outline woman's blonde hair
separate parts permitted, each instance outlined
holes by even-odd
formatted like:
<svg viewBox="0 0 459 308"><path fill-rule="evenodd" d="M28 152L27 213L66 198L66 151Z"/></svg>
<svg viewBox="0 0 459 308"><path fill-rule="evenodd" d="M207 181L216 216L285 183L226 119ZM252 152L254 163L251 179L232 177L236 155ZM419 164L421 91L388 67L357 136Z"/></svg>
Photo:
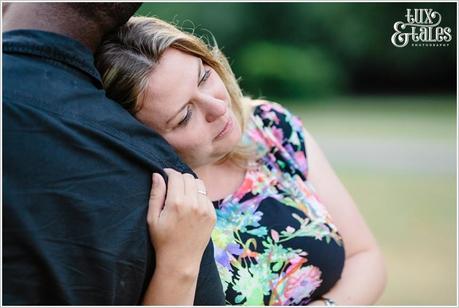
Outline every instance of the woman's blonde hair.
<svg viewBox="0 0 459 308"><path fill-rule="evenodd" d="M245 102L249 99L244 97L236 79L226 58L218 47L214 39L213 46L208 45L200 38L192 34L182 31L173 25L159 19L151 17L132 17L128 22L104 41L96 54L96 65L102 76L102 81L108 97L119 103L134 115L141 108L141 104L148 82L149 76L156 66L161 56L167 48L174 48L200 58L206 64L213 68L222 80L229 94L231 100L230 105L244 133L251 105ZM221 162L230 159L244 167L253 155L253 147L239 143L234 150L223 158Z"/></svg>

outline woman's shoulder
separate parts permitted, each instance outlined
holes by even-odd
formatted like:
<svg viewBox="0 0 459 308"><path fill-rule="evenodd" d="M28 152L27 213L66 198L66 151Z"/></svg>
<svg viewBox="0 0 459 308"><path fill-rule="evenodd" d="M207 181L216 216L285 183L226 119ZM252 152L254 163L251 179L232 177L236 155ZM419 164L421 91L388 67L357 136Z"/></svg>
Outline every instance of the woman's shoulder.
<svg viewBox="0 0 459 308"><path fill-rule="evenodd" d="M294 115L284 106L276 102L265 100L257 99L259 100L251 100L250 102L254 116L275 120L277 120L272 123L278 124L280 120L289 121L299 119Z"/></svg>
<svg viewBox="0 0 459 308"><path fill-rule="evenodd" d="M271 111L276 111L282 113L289 112L285 107L280 104L279 103L263 99L253 99L249 101L249 103L253 109L254 112L261 111L267 112L268 111L273 110Z"/></svg>
<svg viewBox="0 0 459 308"><path fill-rule="evenodd" d="M300 118L294 115L286 108L278 103L264 100L253 100L251 103L253 108L252 117L252 126L249 130L249 134L252 139L264 153L279 153L277 159L281 159L302 172L305 176L307 171L307 165L304 130L303 124Z"/></svg>
<svg viewBox="0 0 459 308"><path fill-rule="evenodd" d="M253 100L250 102L252 109L252 116L256 123L258 128L269 129L281 129L284 133L281 137L287 137L294 133L303 132L304 128L303 124L300 118L294 115L285 107L278 103L270 101L264 100Z"/></svg>

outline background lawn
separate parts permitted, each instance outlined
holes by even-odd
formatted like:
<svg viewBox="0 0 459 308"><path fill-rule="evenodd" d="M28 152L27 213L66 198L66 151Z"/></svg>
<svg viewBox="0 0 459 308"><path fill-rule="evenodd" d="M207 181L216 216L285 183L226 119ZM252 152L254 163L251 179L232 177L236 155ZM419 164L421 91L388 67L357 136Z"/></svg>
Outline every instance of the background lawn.
<svg viewBox="0 0 459 308"><path fill-rule="evenodd" d="M382 247L388 268L388 283L384 294L377 304L384 305L456 305L456 113L456 99L452 97L349 97L317 102L311 105L296 101L283 104L302 118L305 126L318 141L343 182L350 191Z"/></svg>

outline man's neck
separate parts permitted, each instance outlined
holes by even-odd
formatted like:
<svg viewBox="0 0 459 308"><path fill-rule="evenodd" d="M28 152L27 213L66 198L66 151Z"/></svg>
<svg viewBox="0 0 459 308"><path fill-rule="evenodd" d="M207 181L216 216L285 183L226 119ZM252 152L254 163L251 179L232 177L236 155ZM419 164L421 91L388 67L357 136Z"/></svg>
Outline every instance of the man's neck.
<svg viewBox="0 0 459 308"><path fill-rule="evenodd" d="M63 18L55 13L56 19L50 12L53 8L43 3L10 3L3 11L3 32L7 31L21 29L33 29L51 32L63 35L79 41L90 49L95 52L104 34L98 25L82 18L75 14L69 14L68 18ZM27 10L22 6L27 5ZM81 25L77 28L75 25ZM63 12L58 13L63 15Z"/></svg>

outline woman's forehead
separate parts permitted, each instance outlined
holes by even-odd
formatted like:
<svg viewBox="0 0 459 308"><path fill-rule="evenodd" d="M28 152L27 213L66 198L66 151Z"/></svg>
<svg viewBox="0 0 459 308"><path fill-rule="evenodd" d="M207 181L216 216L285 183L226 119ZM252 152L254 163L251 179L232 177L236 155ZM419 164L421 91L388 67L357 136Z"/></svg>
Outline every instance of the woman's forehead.
<svg viewBox="0 0 459 308"><path fill-rule="evenodd" d="M144 106L155 113L161 120L167 121L169 117L174 115L176 111L189 101L197 86L199 78L200 64L201 60L196 57L180 51L176 49L168 48L161 57L157 65L150 75L148 81L144 99Z"/></svg>
<svg viewBox="0 0 459 308"><path fill-rule="evenodd" d="M195 86L199 76L199 65L201 61L200 59L196 57L172 48L168 48L164 53L159 60L157 65L149 77L148 87L151 94L160 97L178 96L183 88L184 87L188 87Z"/></svg>

